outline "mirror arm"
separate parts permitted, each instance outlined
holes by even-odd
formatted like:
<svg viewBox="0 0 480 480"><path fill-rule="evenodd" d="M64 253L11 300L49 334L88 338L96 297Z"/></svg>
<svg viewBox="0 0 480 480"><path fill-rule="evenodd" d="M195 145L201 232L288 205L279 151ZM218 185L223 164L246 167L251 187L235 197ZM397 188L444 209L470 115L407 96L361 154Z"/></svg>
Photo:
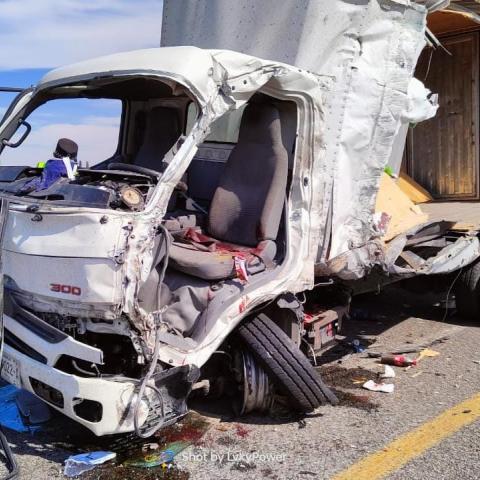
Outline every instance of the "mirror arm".
<svg viewBox="0 0 480 480"><path fill-rule="evenodd" d="M12 148L16 148L22 144L25 139L26 139L30 132L32 127L31 126L28 122L24 120L20 120L19 122L19 126L23 125L26 129L22 136L20 138L17 142L11 142L5 139L2 142L4 146L7 146Z"/></svg>

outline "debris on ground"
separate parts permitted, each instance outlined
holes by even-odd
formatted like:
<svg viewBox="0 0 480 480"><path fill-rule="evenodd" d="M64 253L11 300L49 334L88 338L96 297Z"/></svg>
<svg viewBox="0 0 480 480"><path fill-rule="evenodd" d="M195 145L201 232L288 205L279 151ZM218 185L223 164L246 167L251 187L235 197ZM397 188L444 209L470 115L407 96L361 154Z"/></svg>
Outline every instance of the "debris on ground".
<svg viewBox="0 0 480 480"><path fill-rule="evenodd" d="M195 412L191 411L183 420L160 431L155 436L155 443L150 439L145 443L137 448L119 452L118 466L115 467L119 474L122 472L121 468L125 468L124 473L131 476L123 478L132 478L132 470L137 469L148 470L154 472L158 468L161 470L172 470L175 457L181 452L192 445L198 445L212 425L212 421ZM176 470L175 475L179 478L183 478L181 473Z"/></svg>
<svg viewBox="0 0 480 480"><path fill-rule="evenodd" d="M373 380L377 378L377 374L376 372L359 367L351 368L347 368L335 365L326 365L316 368L321 374L325 382L336 390L339 388L350 389L352 385L361 380L363 384L367 380Z"/></svg>
<svg viewBox="0 0 480 480"><path fill-rule="evenodd" d="M367 355L372 358L379 358L383 355L387 354L397 354L416 353L435 345L443 343L450 338L449 334L436 339L416 345L408 344L387 351L381 352L373 351L380 345L375 345L372 349L367 352Z"/></svg>
<svg viewBox="0 0 480 480"><path fill-rule="evenodd" d="M382 355L380 362L383 364L392 365L400 367L408 367L417 364L417 360L408 357L404 355L396 355L393 354L389 355Z"/></svg>
<svg viewBox="0 0 480 480"><path fill-rule="evenodd" d="M18 388L12 385L8 385L0 388L0 425L15 431L22 433L34 433L40 430L40 425L32 425L28 424L26 419L23 418L17 404L17 396L20 391Z"/></svg>
<svg viewBox="0 0 480 480"><path fill-rule="evenodd" d="M68 477L75 477L94 469L95 467L115 458L116 456L115 452L101 451L95 451L76 455L69 457L65 462L64 475Z"/></svg>
<svg viewBox="0 0 480 480"><path fill-rule="evenodd" d="M239 437L244 438L249 435L250 432L251 431L241 425L237 424L235 428L236 433Z"/></svg>
<svg viewBox="0 0 480 480"><path fill-rule="evenodd" d="M416 360L418 362L424 358L431 357L435 357L439 355L440 355L440 353L436 351L435 351L428 348L422 350Z"/></svg>
<svg viewBox="0 0 480 480"><path fill-rule="evenodd" d="M256 468L256 466L253 462L239 461L235 462L231 468L231 470L235 470L242 471L252 470Z"/></svg>
<svg viewBox="0 0 480 480"><path fill-rule="evenodd" d="M380 405L371 399L369 395L362 395L348 391L337 391L336 393L340 401L339 405L357 409L368 412L377 411Z"/></svg>
<svg viewBox="0 0 480 480"><path fill-rule="evenodd" d="M352 379L353 384L361 384L365 383L366 380L367 382L367 378L363 377L359 377L361 378L356 378Z"/></svg>
<svg viewBox="0 0 480 480"><path fill-rule="evenodd" d="M158 450L160 447L158 443L144 443L146 444L142 445L142 451L147 452L147 451Z"/></svg>
<svg viewBox="0 0 480 480"><path fill-rule="evenodd" d="M298 427L299 429L306 428L307 424L305 419L300 419L298 422Z"/></svg>
<svg viewBox="0 0 480 480"><path fill-rule="evenodd" d="M377 373L360 367L350 369L334 365L325 365L318 368L322 375L326 383L334 389L335 393L339 399L339 404L345 406L362 410L369 412L377 410L378 405L367 395L356 393L355 391L361 389L366 380L373 380L377 378Z"/></svg>
<svg viewBox="0 0 480 480"><path fill-rule="evenodd" d="M353 351L354 349L355 353L361 353L365 351L365 347L361 344L359 339L355 339L352 343Z"/></svg>
<svg viewBox="0 0 480 480"><path fill-rule="evenodd" d="M394 391L394 384L391 384L377 383L372 380L369 380L363 384L363 388L364 388L371 391L389 393L393 393Z"/></svg>
<svg viewBox="0 0 480 480"><path fill-rule="evenodd" d="M166 465L172 462L176 455L192 444L187 441L177 441L168 444L162 451L148 454L147 455L143 454L136 458L127 459L124 463L124 465L133 467L144 468L149 468Z"/></svg>
<svg viewBox="0 0 480 480"><path fill-rule="evenodd" d="M380 378L394 378L396 375L394 369L389 365L385 365L384 373L380 375Z"/></svg>

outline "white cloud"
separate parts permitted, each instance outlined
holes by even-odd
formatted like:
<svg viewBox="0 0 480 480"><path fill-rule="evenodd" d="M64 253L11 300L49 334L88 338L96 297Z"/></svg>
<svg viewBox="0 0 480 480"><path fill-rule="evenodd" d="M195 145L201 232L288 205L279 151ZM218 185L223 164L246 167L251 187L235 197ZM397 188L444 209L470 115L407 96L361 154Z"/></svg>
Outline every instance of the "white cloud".
<svg viewBox="0 0 480 480"><path fill-rule="evenodd" d="M111 118L108 123L105 118L101 118L99 123L65 124L54 124L34 129L22 145L15 149L6 147L1 156L1 165L27 165L34 166L39 162L52 158L52 153L59 138L66 137L75 141L79 146L79 159L84 165L87 161L91 166L112 156L117 147L119 131L118 118Z"/></svg>
<svg viewBox="0 0 480 480"><path fill-rule="evenodd" d="M0 69L11 69L53 67L115 52L155 46L159 46L160 41L163 0L156 0L0 0L0 44L2 48L0 52Z"/></svg>
<svg viewBox="0 0 480 480"><path fill-rule="evenodd" d="M107 126L114 126L118 129L119 122L119 118L118 116L114 117L110 116L87 116L82 118L82 123L89 124L93 124Z"/></svg>

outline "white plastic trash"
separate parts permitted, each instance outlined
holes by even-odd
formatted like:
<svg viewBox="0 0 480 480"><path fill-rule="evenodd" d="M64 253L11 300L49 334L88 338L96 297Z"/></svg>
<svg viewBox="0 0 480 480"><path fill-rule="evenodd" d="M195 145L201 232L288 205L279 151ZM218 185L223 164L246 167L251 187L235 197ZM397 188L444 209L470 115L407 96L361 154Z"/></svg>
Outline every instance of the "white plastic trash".
<svg viewBox="0 0 480 480"><path fill-rule="evenodd" d="M96 451L76 455L69 457L65 462L64 475L68 477L75 477L93 469L97 466L115 458L117 453L104 451Z"/></svg>
<svg viewBox="0 0 480 480"><path fill-rule="evenodd" d="M389 365L385 365L385 369L383 374L380 375L381 378L394 378L396 375L394 369Z"/></svg>
<svg viewBox="0 0 480 480"><path fill-rule="evenodd" d="M369 380L363 384L363 388L367 389L367 390L380 392L389 393L393 393L394 389L394 384L390 384L376 383L372 380Z"/></svg>

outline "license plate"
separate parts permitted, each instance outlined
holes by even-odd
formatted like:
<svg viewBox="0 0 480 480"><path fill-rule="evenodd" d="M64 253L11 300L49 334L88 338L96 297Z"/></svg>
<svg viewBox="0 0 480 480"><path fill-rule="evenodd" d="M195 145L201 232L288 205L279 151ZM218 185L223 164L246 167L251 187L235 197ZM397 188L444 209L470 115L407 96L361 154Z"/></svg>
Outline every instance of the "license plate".
<svg viewBox="0 0 480 480"><path fill-rule="evenodd" d="M0 376L9 383L18 387L21 387L21 382L19 362L14 358L4 352L2 360L0 372Z"/></svg>

